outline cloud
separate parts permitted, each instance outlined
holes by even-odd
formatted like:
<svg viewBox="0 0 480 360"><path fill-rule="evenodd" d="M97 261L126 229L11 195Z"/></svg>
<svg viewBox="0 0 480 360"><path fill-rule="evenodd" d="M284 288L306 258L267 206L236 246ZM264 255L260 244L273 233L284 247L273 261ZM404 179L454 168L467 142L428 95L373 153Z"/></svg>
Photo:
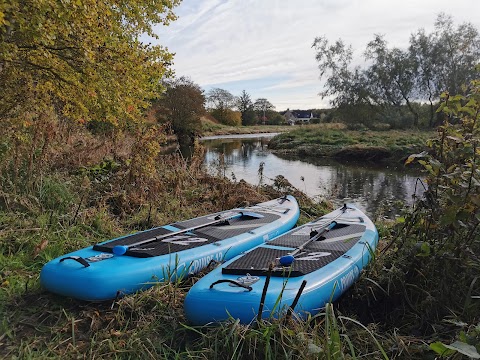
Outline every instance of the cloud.
<svg viewBox="0 0 480 360"><path fill-rule="evenodd" d="M355 63L363 62L363 50L376 33L384 34L390 44L401 47L407 46L410 34L420 28L432 29L436 17L441 11L452 15L456 23L468 21L479 27L480 19L477 15L480 11L480 0L458 0L454 2L445 0L405 0L401 2L388 0L299 0L295 1L277 0L184 0L177 10L179 19L168 27L157 27L156 31L160 37L159 42L175 53L174 68L178 75L186 75L205 88L218 87L238 89L240 84L248 92L268 99L279 108L295 107L302 104L308 107L327 105L316 95L322 90L314 51L311 47L315 37L324 35L331 40L341 38L356 49Z"/></svg>

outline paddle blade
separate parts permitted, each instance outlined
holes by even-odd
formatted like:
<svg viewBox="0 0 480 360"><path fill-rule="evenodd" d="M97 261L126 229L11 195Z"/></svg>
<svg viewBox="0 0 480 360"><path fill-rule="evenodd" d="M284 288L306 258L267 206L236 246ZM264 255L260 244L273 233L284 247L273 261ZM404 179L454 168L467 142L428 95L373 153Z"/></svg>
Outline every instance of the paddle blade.
<svg viewBox="0 0 480 360"><path fill-rule="evenodd" d="M122 245L117 245L113 247L113 251L114 255L119 256L121 256L125 254L128 249L128 246Z"/></svg>

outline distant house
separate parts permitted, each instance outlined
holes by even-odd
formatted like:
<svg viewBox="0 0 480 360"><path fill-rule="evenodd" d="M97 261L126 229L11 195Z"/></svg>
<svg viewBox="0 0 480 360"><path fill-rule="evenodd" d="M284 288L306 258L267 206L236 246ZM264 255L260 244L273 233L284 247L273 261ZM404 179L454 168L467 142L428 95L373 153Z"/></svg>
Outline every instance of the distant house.
<svg viewBox="0 0 480 360"><path fill-rule="evenodd" d="M310 123L310 121L313 117L313 115L311 111L298 110L291 110L287 109L287 111L283 114L286 120L287 124L293 125L295 124L299 124Z"/></svg>

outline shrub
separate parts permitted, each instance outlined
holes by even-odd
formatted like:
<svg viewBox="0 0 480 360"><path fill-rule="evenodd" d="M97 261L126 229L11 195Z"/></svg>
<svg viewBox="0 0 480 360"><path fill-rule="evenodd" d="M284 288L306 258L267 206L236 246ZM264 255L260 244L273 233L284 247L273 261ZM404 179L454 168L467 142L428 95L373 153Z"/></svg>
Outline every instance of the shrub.
<svg viewBox="0 0 480 360"><path fill-rule="evenodd" d="M475 324L480 320L480 303L474 300L474 294L480 293L480 285L478 281L480 266L478 255L480 251L479 225L480 221L480 163L479 157L480 133L480 80L471 83L470 93L465 96L451 96L444 94L440 108L448 117L434 139L428 141L429 151L409 156L406 164L416 161L424 168L426 175L424 197L416 202L414 208L401 217L397 226L395 242L390 243L391 256L384 269L393 276L387 276L385 287L389 289L388 296L391 309L387 316L394 321L403 321L411 329L415 329L425 334L431 334L437 330L430 324L447 320Z"/></svg>
<svg viewBox="0 0 480 360"><path fill-rule="evenodd" d="M237 111L235 111L228 109L216 109L212 111L211 110L211 115L216 119L223 124L231 126L240 126L241 124L241 113Z"/></svg>

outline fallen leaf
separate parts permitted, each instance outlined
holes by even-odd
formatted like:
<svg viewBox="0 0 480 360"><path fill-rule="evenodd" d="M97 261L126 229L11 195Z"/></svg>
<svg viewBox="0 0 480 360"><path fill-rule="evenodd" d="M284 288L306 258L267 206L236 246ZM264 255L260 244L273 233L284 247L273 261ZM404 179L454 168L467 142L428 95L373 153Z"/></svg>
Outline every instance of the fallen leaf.
<svg viewBox="0 0 480 360"><path fill-rule="evenodd" d="M36 258L39 254L39 253L45 249L48 244L48 240L46 239L44 239L35 247L34 252L34 258Z"/></svg>

